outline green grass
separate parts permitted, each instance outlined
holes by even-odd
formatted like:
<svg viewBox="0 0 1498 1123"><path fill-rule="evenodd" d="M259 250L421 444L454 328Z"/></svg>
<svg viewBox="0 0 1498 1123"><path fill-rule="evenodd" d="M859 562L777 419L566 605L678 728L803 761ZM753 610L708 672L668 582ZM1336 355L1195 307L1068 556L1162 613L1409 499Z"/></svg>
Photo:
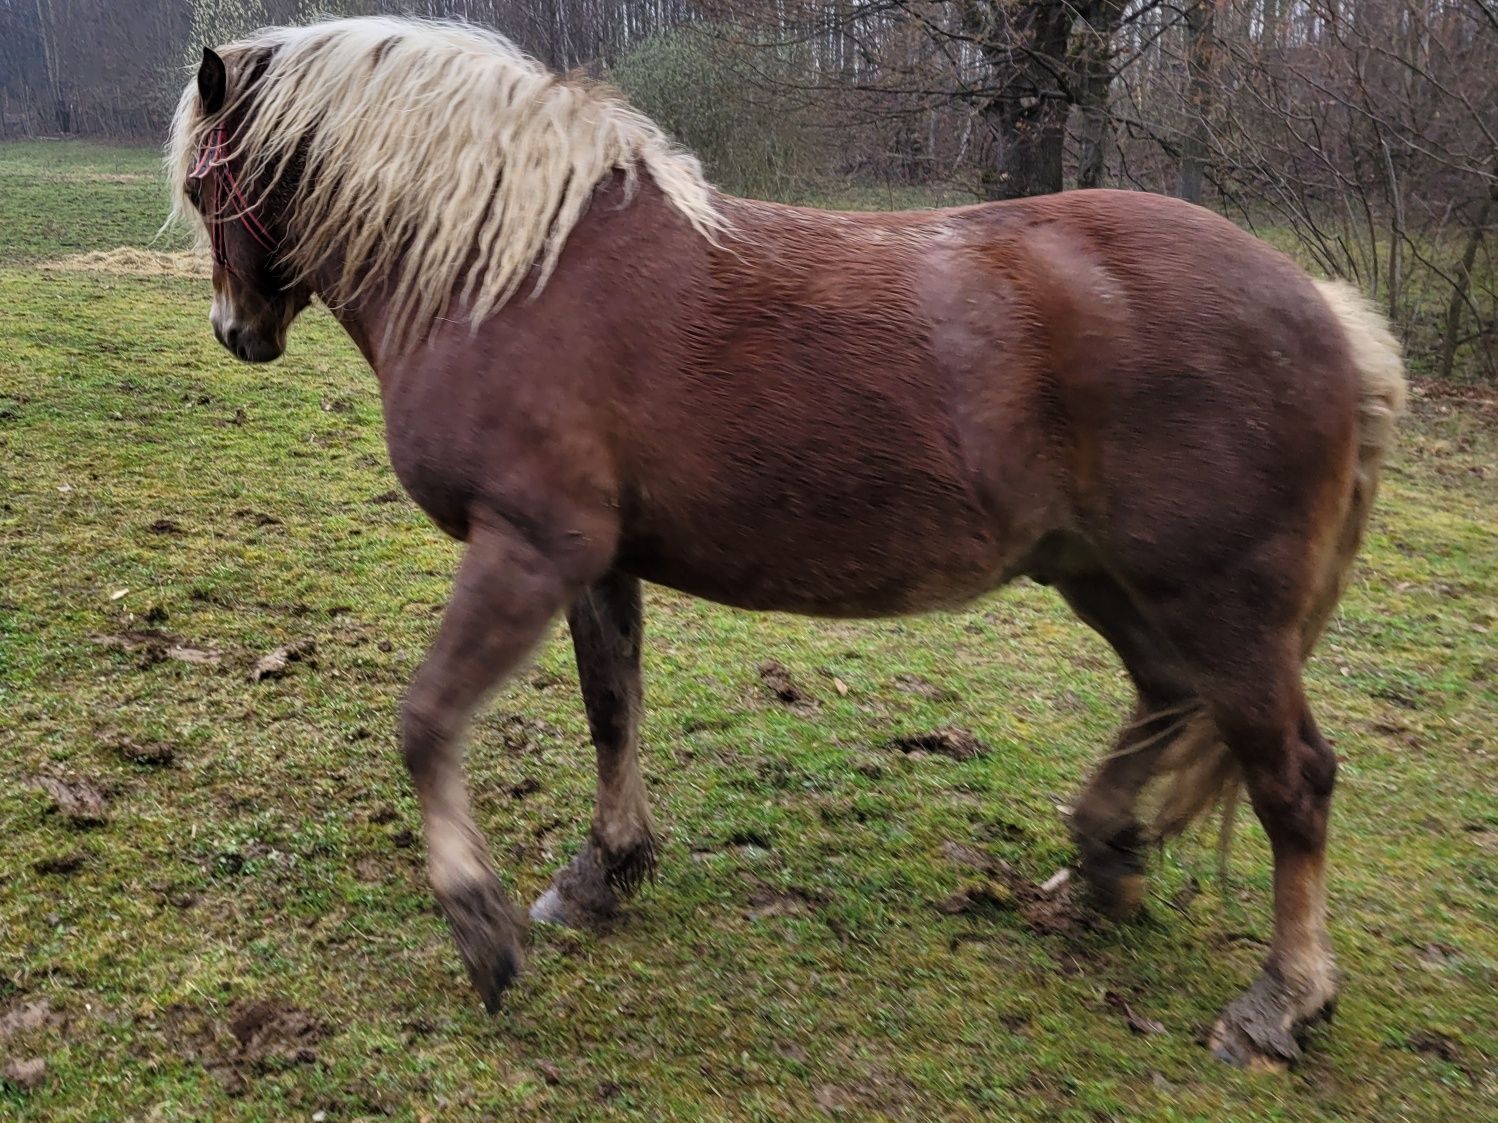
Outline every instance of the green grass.
<svg viewBox="0 0 1498 1123"><path fill-rule="evenodd" d="M1041 880L1070 857L1056 810L1100 752L1129 699L1110 653L1043 589L1021 585L965 614L856 625L737 613L653 590L648 601L646 774L667 840L660 877L609 935L536 930L528 971L496 1019L480 1013L423 882L418 817L394 746L395 705L435 628L458 552L404 499L392 502L373 379L325 313L309 312L276 366L239 366L211 340L206 282L54 271L37 263L83 248L145 242L158 222L157 186L97 179L98 170L151 168L152 155L98 147L0 146L0 805L0 1013L44 997L61 1019L0 1039L0 1060L44 1057L48 1075L30 1092L0 1085L0 1117L29 1120L198 1119L602 1119L1473 1120L1498 1114L1495 732L1498 728L1497 432L1476 418L1418 398L1390 471L1364 564L1311 671L1311 696L1345 763L1335 817L1333 925L1347 982L1337 1020L1293 1075L1251 1077L1213 1062L1195 1036L1254 974L1268 920L1267 847L1245 816L1228 888L1215 881L1210 843L1193 837L1165 854L1146 922L1076 935L1035 932L1016 911L947 917L933 906L972 879L941 854L946 841L978 847ZM591 757L564 628L476 725L469 761L478 814L510 887L528 901L580 841L591 809ZM237 1047L229 1022L262 998L305 1012L316 1029L282 1048ZM949 723L972 727L996 750L967 764L883 750L892 736ZM109 823L81 830L52 811L37 775L92 779L109 796ZM217 666L155 661L95 641L149 624L224 655ZM754 668L775 657L821 701L814 713L790 712L763 693ZM248 667L273 646L311 638L317 653L281 679L251 685ZM1113 990L1166 1031L1136 1037L1104 997ZM122 740L171 746L171 766L135 764L118 750ZM753 916L752 899L770 889L800 902L789 915ZM940 685L944 699L900 689L902 674ZM1193 876L1204 888L1184 912L1168 903Z"/></svg>

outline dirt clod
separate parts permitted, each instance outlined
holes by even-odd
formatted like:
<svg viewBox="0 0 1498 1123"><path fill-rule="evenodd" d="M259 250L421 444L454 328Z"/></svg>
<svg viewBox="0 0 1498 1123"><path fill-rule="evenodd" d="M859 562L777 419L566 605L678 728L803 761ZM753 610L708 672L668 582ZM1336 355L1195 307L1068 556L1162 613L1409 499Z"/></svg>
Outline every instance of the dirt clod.
<svg viewBox="0 0 1498 1123"><path fill-rule="evenodd" d="M281 678L287 673L292 663L303 662L315 665L312 657L315 651L315 641L308 639L302 639L291 644L279 647L261 657L254 665L248 677L252 683Z"/></svg>
<svg viewBox="0 0 1498 1123"><path fill-rule="evenodd" d="M559 1085L562 1081L562 1074L559 1066L549 1060L538 1061L536 1067L542 1078L548 1085L553 1086Z"/></svg>
<svg viewBox="0 0 1498 1123"><path fill-rule="evenodd" d="M41 1027L55 1022L58 1018L47 999L41 998L18 1004L0 1014L0 1042L19 1032L23 1032Z"/></svg>
<svg viewBox="0 0 1498 1123"><path fill-rule="evenodd" d="M1143 1016L1136 1012L1124 998L1115 991L1110 990L1105 993L1104 999L1109 1006L1123 1016L1129 1029L1136 1034L1145 1035L1164 1034L1166 1030L1163 1024L1157 1020Z"/></svg>
<svg viewBox="0 0 1498 1123"><path fill-rule="evenodd" d="M99 825L107 822L108 817L104 797L93 783L85 779L65 780L49 776L38 776L34 784L51 797L56 810L72 823L83 827Z"/></svg>
<svg viewBox="0 0 1498 1123"><path fill-rule="evenodd" d="M179 536L184 533L180 525L172 519L162 518L150 524L147 528L148 532L156 535L169 536Z"/></svg>
<svg viewBox="0 0 1498 1123"><path fill-rule="evenodd" d="M948 915L968 915L987 911L1012 909L1015 904L1014 896L1005 885L997 881L990 881L968 886L936 903L937 910Z"/></svg>
<svg viewBox="0 0 1498 1123"><path fill-rule="evenodd" d="M967 761L990 753L992 748L969 731L955 727L946 727L929 732L905 735L892 739L888 744L889 748L908 754L921 753L942 755L956 761Z"/></svg>
<svg viewBox="0 0 1498 1123"><path fill-rule="evenodd" d="M112 746L122 759L135 764L152 767L167 767L175 762L175 749L171 745L157 741L139 743L128 737L118 736L112 740Z"/></svg>
<svg viewBox="0 0 1498 1123"><path fill-rule="evenodd" d="M46 1077L46 1063L40 1057L9 1061L0 1073L6 1081L22 1091L30 1091L39 1086Z"/></svg>
<svg viewBox="0 0 1498 1123"><path fill-rule="evenodd" d="M1459 1043L1451 1037L1441 1032L1428 1030L1420 1030L1412 1033L1407 1037L1408 1047L1415 1052L1436 1057L1449 1063L1456 1063L1460 1060L1461 1054Z"/></svg>

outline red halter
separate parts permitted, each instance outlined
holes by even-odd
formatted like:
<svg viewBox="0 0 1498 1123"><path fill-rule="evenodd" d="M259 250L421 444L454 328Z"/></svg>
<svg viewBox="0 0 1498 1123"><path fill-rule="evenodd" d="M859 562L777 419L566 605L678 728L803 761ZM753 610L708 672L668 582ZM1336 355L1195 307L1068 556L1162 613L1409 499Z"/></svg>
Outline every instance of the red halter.
<svg viewBox="0 0 1498 1123"><path fill-rule="evenodd" d="M212 174L218 188L214 213L204 218L209 231L213 262L232 273L236 272L228 260L224 226L238 219L261 247L274 253L280 245L255 214L256 205L250 203L230 165L227 151L230 141L225 127L219 126L209 132L205 142L188 174L188 178L199 178ZM232 205L234 213L226 213Z"/></svg>

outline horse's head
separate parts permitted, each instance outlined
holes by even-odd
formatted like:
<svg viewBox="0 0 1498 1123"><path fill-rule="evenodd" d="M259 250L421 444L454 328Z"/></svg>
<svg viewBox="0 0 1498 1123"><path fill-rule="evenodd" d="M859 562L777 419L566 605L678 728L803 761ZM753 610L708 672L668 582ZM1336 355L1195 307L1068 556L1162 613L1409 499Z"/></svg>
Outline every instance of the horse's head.
<svg viewBox="0 0 1498 1123"><path fill-rule="evenodd" d="M211 123L188 169L181 189L206 226L212 251L214 296L210 319L217 340L240 360L261 363L278 358L285 350L288 327L311 298L308 286L290 280L279 252L287 237L277 202L289 197L288 170L282 168L274 177L267 169L248 167L235 142L236 132L251 109L254 82L264 67L246 66L232 78L222 57L206 48L196 82L202 122Z"/></svg>

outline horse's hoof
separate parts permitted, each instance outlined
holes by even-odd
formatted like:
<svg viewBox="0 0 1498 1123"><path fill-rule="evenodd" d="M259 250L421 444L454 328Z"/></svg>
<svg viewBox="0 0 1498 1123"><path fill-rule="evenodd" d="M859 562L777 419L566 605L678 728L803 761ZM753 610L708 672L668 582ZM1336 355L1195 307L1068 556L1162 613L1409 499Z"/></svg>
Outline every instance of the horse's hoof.
<svg viewBox="0 0 1498 1123"><path fill-rule="evenodd" d="M447 919L471 982L490 1014L497 1012L503 994L523 968L522 939L529 922L522 916L517 916L497 883L472 885L456 892L439 895L439 902Z"/></svg>
<svg viewBox="0 0 1498 1123"><path fill-rule="evenodd" d="M1329 997L1307 1012L1298 1012L1301 1005L1287 986L1272 973L1265 971L1251 987L1224 1010L1208 1038L1208 1047L1220 1060L1250 1071L1283 1073L1302 1057L1302 1049L1296 1037L1297 1032L1319 1020L1329 1020L1335 999Z"/></svg>
<svg viewBox="0 0 1498 1123"><path fill-rule="evenodd" d="M1077 824L1073 823L1073 835L1080 854L1079 871L1086 886L1086 899L1096 911L1113 920L1123 922L1136 917L1143 909L1148 886L1146 853L1142 830L1137 824L1130 824L1104 841L1084 833Z"/></svg>
<svg viewBox="0 0 1498 1123"><path fill-rule="evenodd" d="M1087 899L1096 911L1114 921L1122 923L1138 917L1143 910L1148 882L1147 877L1141 873L1131 873L1118 876L1104 883L1096 880L1087 881L1088 890Z"/></svg>
<svg viewBox="0 0 1498 1123"><path fill-rule="evenodd" d="M535 922L551 924L579 930L598 927L607 920L608 916L599 916L579 907L576 903L571 901L553 884L531 905L530 917Z"/></svg>
<svg viewBox="0 0 1498 1123"><path fill-rule="evenodd" d="M619 896L612 886L596 851L596 847L590 840L570 863L557 872L548 888L532 905L530 915L533 920L578 929L598 928L605 925L616 916L620 901Z"/></svg>

